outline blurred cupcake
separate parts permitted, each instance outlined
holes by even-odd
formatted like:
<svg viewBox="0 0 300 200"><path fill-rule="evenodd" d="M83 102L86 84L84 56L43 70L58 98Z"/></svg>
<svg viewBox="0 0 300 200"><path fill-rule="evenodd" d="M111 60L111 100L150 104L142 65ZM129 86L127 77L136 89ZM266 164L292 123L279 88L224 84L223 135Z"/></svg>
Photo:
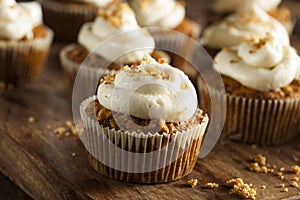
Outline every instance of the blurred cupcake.
<svg viewBox="0 0 300 200"><path fill-rule="evenodd" d="M41 13L41 9L38 3L32 3L26 4L27 8L16 3L15 0L7 0L5 1L0 1L0 54L2 55L0 59L0 81L3 81L7 85L9 84L16 85L31 81L37 78L41 72L44 64L47 58L49 49L53 38L53 32L42 24Z"/></svg>
<svg viewBox="0 0 300 200"><path fill-rule="evenodd" d="M209 18L210 22L214 22L222 20L225 16L231 13L236 12L242 9L244 9L250 6L256 5L260 7L264 10L270 15L279 21L286 27L287 31L291 34L294 28L295 22L295 18L294 20L289 9L285 7L278 7L281 2L281 0L271 0L267 1L257 0L215 0L212 4L210 9L211 13Z"/></svg>
<svg viewBox="0 0 300 200"><path fill-rule="evenodd" d="M245 40L250 38L254 35L261 35L267 32L269 32L273 34L282 41L283 44L288 45L289 43L289 36L287 31L282 24L266 13L263 9L258 6L254 5L255 6L241 10L238 12L230 15L225 18L220 22L218 22L209 26L205 29L203 34L202 43L209 53L213 56L223 47L232 47L239 44Z"/></svg>
<svg viewBox="0 0 300 200"><path fill-rule="evenodd" d="M60 53L60 58L62 66L69 75L73 84L77 72L84 61L85 66L89 66L90 74L96 74L103 73L106 67L108 67L107 72L117 70L122 66L127 65L136 65L140 63L145 53L149 53L158 60L162 58L169 60L168 55L162 51L154 50L155 44L153 37L146 30L139 27L137 23L133 12L127 3L122 3L110 10L100 10L96 19L92 22L86 23L82 26L78 36L78 44L71 44L65 47ZM120 37L116 37L115 41L99 44L109 38L120 33L124 33ZM135 50L128 53L135 45L138 50ZM147 49L140 50L144 47L147 47ZM114 56L119 56L123 55L123 56L117 58Z"/></svg>
<svg viewBox="0 0 300 200"><path fill-rule="evenodd" d="M82 102L80 109L81 115L84 126L84 132L79 136L88 152L90 163L97 171L104 175L121 181L141 183L162 183L180 179L191 173L197 160L202 140L208 121L208 116L197 107L197 95L194 87L185 74L181 71L165 63L159 63L149 56L146 56L141 65L134 67L126 67L112 75L105 77L99 85L97 95Z"/></svg>
<svg viewBox="0 0 300 200"><path fill-rule="evenodd" d="M244 142L262 145L273 145L285 143L296 137L299 133L300 129L300 59L295 50L295 49L284 43L275 35L268 33L262 37L253 37L246 40L236 47L229 48L225 48L215 56L215 70L221 73L225 87L225 92L218 88L210 88L210 93L199 78L199 91L201 95L201 101L206 109L210 107L210 95L217 99L227 101L227 112L225 124L223 131L224 136Z"/></svg>
<svg viewBox="0 0 300 200"><path fill-rule="evenodd" d="M186 17L185 8L184 2L180 1L172 0L130 0L128 1L136 14L136 17L139 25L143 27L158 27L172 29L183 33L191 37L196 38L200 35L200 26L195 22L191 20Z"/></svg>
<svg viewBox="0 0 300 200"><path fill-rule="evenodd" d="M44 20L46 25L53 29L55 33L55 39L59 41L69 42L76 41L77 36L81 26L86 22L93 21L97 15L99 8L107 9L116 5L121 1L119 0L40 0L42 7L44 15Z"/></svg>

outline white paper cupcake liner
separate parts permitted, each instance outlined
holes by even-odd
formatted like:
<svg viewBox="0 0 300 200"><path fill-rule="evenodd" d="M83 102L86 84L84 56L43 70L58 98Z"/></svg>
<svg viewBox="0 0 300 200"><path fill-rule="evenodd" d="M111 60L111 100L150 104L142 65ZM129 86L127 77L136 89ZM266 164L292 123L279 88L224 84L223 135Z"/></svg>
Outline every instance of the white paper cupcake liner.
<svg viewBox="0 0 300 200"><path fill-rule="evenodd" d="M208 123L208 117L205 118L201 124L193 127L188 130L171 135L167 134L160 134L142 133L118 131L101 126L98 122L88 117L85 110L90 103L96 99L94 95L81 103L80 112L83 123L84 130L80 137L88 153L91 164L97 171L104 175L121 181L141 183L162 183L180 179L191 173L197 160L201 144L206 127Z"/></svg>
<svg viewBox="0 0 300 200"><path fill-rule="evenodd" d="M0 80L7 84L11 84L16 85L24 83L29 82L35 79L39 76L48 57L49 52L53 37L53 31L47 28L47 32L46 36L26 41L8 41L0 42L0 52L1 56L0 61Z"/></svg>
<svg viewBox="0 0 300 200"><path fill-rule="evenodd" d="M206 109L209 109L211 105L210 99L212 98L222 100L226 99L227 104L226 111L226 117L222 137L224 137L252 144L256 144L264 146L267 145L276 145L285 143L290 141L298 135L300 131L300 98L296 99L292 98L284 99L256 99L236 96L224 93L213 88L210 88L210 94L202 81L199 77L198 82L198 87L202 106Z"/></svg>

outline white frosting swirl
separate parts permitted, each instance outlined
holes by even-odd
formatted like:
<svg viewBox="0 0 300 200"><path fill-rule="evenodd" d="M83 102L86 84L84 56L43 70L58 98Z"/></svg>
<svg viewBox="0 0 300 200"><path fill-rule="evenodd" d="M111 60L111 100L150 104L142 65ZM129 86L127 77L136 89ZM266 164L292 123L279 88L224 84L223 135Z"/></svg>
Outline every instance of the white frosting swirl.
<svg viewBox="0 0 300 200"><path fill-rule="evenodd" d="M173 0L130 0L129 2L136 14L137 20L139 24L139 25L147 27L157 27L168 28L172 29L177 27L183 20L185 16L185 8L183 4L181 2Z"/></svg>
<svg viewBox="0 0 300 200"><path fill-rule="evenodd" d="M236 47L230 49L224 49L216 55L214 68L222 74L230 77L247 87L258 90L263 91L275 90L288 85L296 78L300 75L300 59L294 48L284 45L274 36L270 34L266 36L258 38L253 38L244 42Z"/></svg>
<svg viewBox="0 0 300 200"><path fill-rule="evenodd" d="M106 108L121 113L134 116L143 119L163 119L169 122L173 122L184 121L190 119L197 109L197 95L194 86L188 78L182 71L167 64L160 64L148 55L144 59L141 65L136 68L131 67L121 71L117 72L113 83L107 82L105 81L99 85L97 95L99 102Z"/></svg>
<svg viewBox="0 0 300 200"><path fill-rule="evenodd" d="M36 2L24 2L19 4L27 8L29 11L34 24L34 26L35 26L39 25L43 23L43 19L42 10L40 3Z"/></svg>
<svg viewBox="0 0 300 200"><path fill-rule="evenodd" d="M204 43L209 47L216 49L220 49L224 47L231 47L240 44L245 38L249 38L255 34L259 35L263 35L267 32L271 32L276 35L276 37L280 38L281 42L286 45L289 45L289 36L287 31L283 25L279 22L270 16L263 10L257 6L253 6L253 7L245 9L237 13L232 14L225 18L222 22L214 24L206 28L203 34Z"/></svg>
<svg viewBox="0 0 300 200"><path fill-rule="evenodd" d="M108 60L115 59L114 55L121 55L128 52L133 49L147 47L147 50L141 51L134 51L130 53L120 57L114 62L123 63L132 63L142 59L145 53L151 53L154 48L154 39L149 35L147 31L140 28L137 23L133 12L127 3L121 3L114 10L102 11L99 15L94 22L87 23L83 25L79 33L78 38L78 42L85 47L90 51L93 51L96 46L99 54ZM124 33L124 34L109 43L106 43L105 50L101 46L98 46L99 44L112 36L120 33ZM133 31L132 34L125 34L129 31Z"/></svg>
<svg viewBox="0 0 300 200"><path fill-rule="evenodd" d="M34 28L35 24L35 22L32 17L30 11L26 8L17 4L15 0L0 0L0 37L3 38L7 39L16 40L20 39L24 37L31 38L33 37L32 29Z"/></svg>
<svg viewBox="0 0 300 200"><path fill-rule="evenodd" d="M236 11L240 9L246 8L253 5L257 5L261 7L263 9L267 11L269 11L275 9L281 2L281 0L215 0L215 1L212 5L212 11L216 12L217 13L225 13L232 12Z"/></svg>

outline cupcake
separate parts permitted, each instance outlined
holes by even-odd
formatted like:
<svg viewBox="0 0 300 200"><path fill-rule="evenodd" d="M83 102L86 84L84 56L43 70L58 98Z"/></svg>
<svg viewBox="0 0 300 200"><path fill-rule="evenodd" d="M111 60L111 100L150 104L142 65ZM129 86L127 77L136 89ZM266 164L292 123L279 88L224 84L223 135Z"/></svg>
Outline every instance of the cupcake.
<svg viewBox="0 0 300 200"><path fill-rule="evenodd" d="M182 1L170 0L130 0L128 1L136 14L136 17L139 25L143 27L158 27L170 29L183 33L191 37L196 38L200 35L200 26L195 22L187 18L185 14L185 6Z"/></svg>
<svg viewBox="0 0 300 200"><path fill-rule="evenodd" d="M230 15L225 18L220 22L218 22L207 27L204 31L203 35L202 42L207 51L213 56L223 47L232 47L237 45L244 41L244 39L248 39L254 35L261 35L267 32L271 32L285 44L288 45L289 43L289 36L287 31L282 24L266 13L263 9L256 5L252 6L254 7L249 7L238 12Z"/></svg>
<svg viewBox="0 0 300 200"><path fill-rule="evenodd" d="M60 53L61 64L71 79L71 84L73 87L73 83L80 66L84 63L92 73L90 74L95 74L95 69L98 73L103 72L107 66L106 74L110 71L118 70L122 65L136 65L140 63L145 53L149 53L158 60L161 58L165 58L169 60L168 55L162 51L154 50L155 44L153 37L148 33L146 29L141 29L137 23L133 12L127 3L122 3L110 10L99 10L99 13L95 21L84 24L81 28L78 37L78 44L71 44L65 47ZM135 47L138 49L128 53L128 51ZM147 49L141 50L141 45L147 47ZM108 39L115 34L115 39ZM121 55L123 56L116 58L114 57ZM118 34L123 33L124 34L118 36Z"/></svg>
<svg viewBox="0 0 300 200"><path fill-rule="evenodd" d="M93 21L97 15L99 8L107 9L118 4L121 0L40 0L42 7L44 15L44 20L46 25L53 29L55 33L55 39L59 41L67 42L71 42L76 41L77 36L81 26L86 22Z"/></svg>
<svg viewBox="0 0 300 200"><path fill-rule="evenodd" d="M295 20L293 18L289 9L285 7L278 7L281 2L281 0L271 0L267 1L257 0L216 0L212 3L210 11L211 12L209 18L210 22L214 22L222 20L225 16L229 14L248 7L251 6L255 5L259 6L264 10L270 15L282 23L286 28L291 35L292 32L295 24Z"/></svg>
<svg viewBox="0 0 300 200"><path fill-rule="evenodd" d="M80 107L80 112L84 129L80 137L88 153L90 163L101 174L114 179L128 182L143 183L162 183L180 179L191 173L197 160L202 140L208 121L208 116L197 107L197 95L194 87L185 74L181 71L165 63L158 63L148 55L139 66L131 67L125 67L115 73L104 78L99 84L97 95L83 101Z"/></svg>
<svg viewBox="0 0 300 200"><path fill-rule="evenodd" d="M227 102L227 111L223 135L225 137L253 144L264 145L275 145L284 143L290 141L299 134L300 129L300 60L294 48L282 42L278 36L268 33L259 37L255 36L246 40L237 46L230 48L224 48L216 56L214 60L215 64L214 66L215 70L221 73L225 87L225 91L220 88L216 88L209 86L209 92L200 78L198 82L202 105L207 109L211 106L209 95L221 101L225 99Z"/></svg>
<svg viewBox="0 0 300 200"><path fill-rule="evenodd" d="M15 0L0 1L0 54L2 55L0 59L0 80L8 86L9 84L16 85L31 81L37 78L40 74L47 58L49 49L53 38L53 33L50 29L43 25L40 16L42 16L39 4L35 3L27 4L27 8L16 3Z"/></svg>

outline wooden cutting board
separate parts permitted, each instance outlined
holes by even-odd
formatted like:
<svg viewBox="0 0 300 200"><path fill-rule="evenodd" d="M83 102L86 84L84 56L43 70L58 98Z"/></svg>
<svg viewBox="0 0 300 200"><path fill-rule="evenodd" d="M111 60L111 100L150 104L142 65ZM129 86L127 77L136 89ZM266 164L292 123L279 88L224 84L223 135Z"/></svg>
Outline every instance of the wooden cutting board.
<svg viewBox="0 0 300 200"><path fill-rule="evenodd" d="M227 180L238 177L242 178L245 182L253 184L257 188L257 199L277 199L290 198L299 199L300 188L290 187L291 178L300 176L289 172L292 165L300 164L300 138L290 144L274 147L264 148L227 141L219 142L212 152L207 157L198 160L193 173L184 179L166 184L150 185L143 185L120 182L104 177L95 172L89 164L85 150L77 136L66 136L53 133L55 129L62 126L66 127L65 122L72 119L70 98L66 92L66 81L60 68L57 58L57 53L62 44L54 44L48 64L42 77L37 83L12 91L0 95L0 170L35 199L238 199L240 198L229 194L230 188L224 185ZM273 174L259 174L252 172L248 169L250 163L249 158L259 153L267 156L267 163L278 165ZM214 189L207 189L202 186L209 182L217 182L221 187ZM192 178L199 179L199 184L194 188L190 187L186 182ZM283 181L276 174L280 167L285 168ZM282 182L287 186L289 192L282 192L282 188L277 188ZM31 116L35 118L35 122L29 124L28 120ZM260 189L261 185L266 185L266 189Z"/></svg>

